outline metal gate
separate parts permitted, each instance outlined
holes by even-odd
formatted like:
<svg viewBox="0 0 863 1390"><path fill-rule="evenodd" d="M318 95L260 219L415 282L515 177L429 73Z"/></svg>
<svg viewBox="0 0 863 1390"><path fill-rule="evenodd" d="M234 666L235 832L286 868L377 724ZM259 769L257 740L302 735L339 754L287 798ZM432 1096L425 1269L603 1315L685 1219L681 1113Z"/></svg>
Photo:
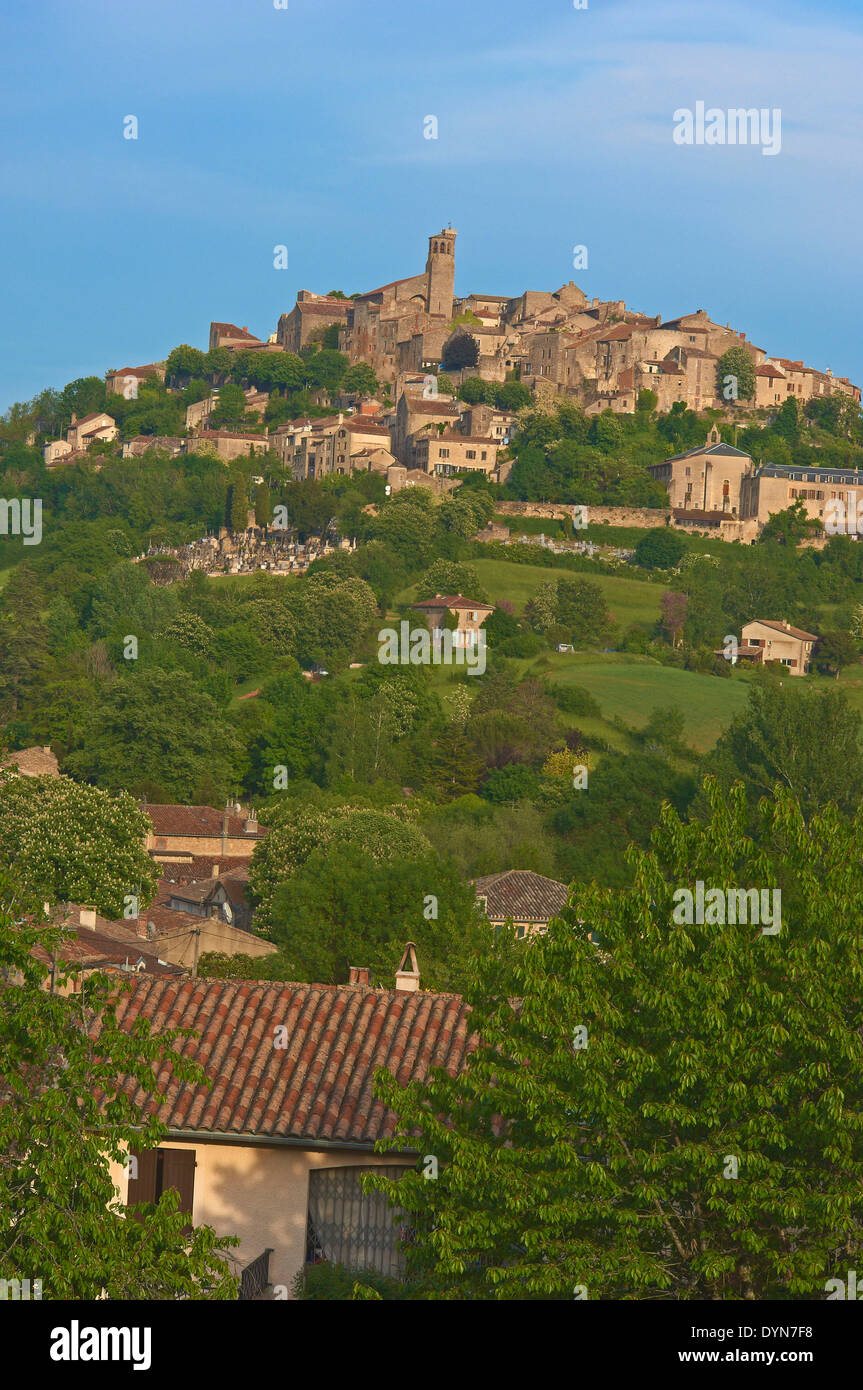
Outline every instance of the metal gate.
<svg viewBox="0 0 863 1390"><path fill-rule="evenodd" d="M383 1192L363 1192L361 1181L363 1174L374 1173L397 1180L406 1170L403 1165L386 1165L312 1169L309 1174L309 1204L306 1263L316 1263L325 1260L355 1269L374 1269L383 1274L398 1278L402 1276L402 1257L398 1247L402 1230L398 1213L389 1206Z"/></svg>

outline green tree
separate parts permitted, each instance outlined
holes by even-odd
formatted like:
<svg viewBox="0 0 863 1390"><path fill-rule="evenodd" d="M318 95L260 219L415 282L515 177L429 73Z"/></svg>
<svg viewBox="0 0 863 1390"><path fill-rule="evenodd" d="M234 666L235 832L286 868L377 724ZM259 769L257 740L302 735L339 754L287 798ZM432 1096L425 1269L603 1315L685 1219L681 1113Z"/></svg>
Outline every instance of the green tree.
<svg viewBox="0 0 863 1390"><path fill-rule="evenodd" d="M753 803L780 785L793 793L807 818L833 802L845 816L852 814L863 799L863 758L861 754L861 716L851 709L843 692L830 688L796 690L794 680L781 685L765 678L752 688L747 706L730 723L709 759L709 768L717 774L723 786L729 787L736 778L742 780Z"/></svg>
<svg viewBox="0 0 863 1390"><path fill-rule="evenodd" d="M514 412L530 405L532 398L529 388L523 383L519 381L509 381L498 387L495 394L495 403L499 409Z"/></svg>
<svg viewBox="0 0 863 1390"><path fill-rule="evenodd" d="M66 385L61 395L61 414L65 417L75 413L80 418L105 408L106 394L105 382L102 378L94 376L75 379Z"/></svg>
<svg viewBox="0 0 863 1390"><path fill-rule="evenodd" d="M741 346L730 347L720 358L716 367L716 395L724 401L751 400L755 397L756 382L754 362L747 350Z"/></svg>
<svg viewBox="0 0 863 1390"><path fill-rule="evenodd" d="M373 981L388 985L392 981L407 939L415 941L425 988L455 991L465 982L467 958L491 946L488 922L478 914L473 890L431 852L416 858L392 857L372 859L359 842L344 843L335 838L311 853L300 871L275 892L272 905L273 934L296 965L295 978L334 983L344 982L352 963L371 967Z"/></svg>
<svg viewBox="0 0 863 1390"><path fill-rule="evenodd" d="M270 492L267 482L263 481L257 485L255 500L255 516L256 524L260 527L269 526L273 516Z"/></svg>
<svg viewBox="0 0 863 1390"><path fill-rule="evenodd" d="M164 1192L156 1204L140 1207L140 1220L129 1220L113 1185L108 1161L125 1164L128 1151L155 1148L168 1132L153 1119L142 1117L125 1082L133 1081L144 1094L158 1093L156 1075L166 1055L178 1082L207 1083L203 1070L171 1048L179 1034L173 1029L154 1037L143 1017L130 1028L117 1023L117 984L99 973L81 980L79 993L63 995L48 987L51 966L34 956L36 946L51 956L66 938L54 928L36 925L38 917L21 918L23 905L5 880L0 887L0 1125L0 1279L42 1279L44 1298L57 1300L236 1299L238 1282L230 1273L224 1256L237 1239L220 1237L206 1225L188 1231L175 1191Z"/></svg>
<svg viewBox="0 0 863 1390"><path fill-rule="evenodd" d="M211 422L214 428L231 427L237 427L243 423L246 411L246 396L241 386L229 383L219 389L218 401L213 410L211 418Z"/></svg>
<svg viewBox="0 0 863 1390"><path fill-rule="evenodd" d="M842 669L847 666L859 664L860 657L857 645L849 633L838 630L832 630L822 634L814 649L813 659L816 669L826 674L833 674L837 680Z"/></svg>
<svg viewBox="0 0 863 1390"><path fill-rule="evenodd" d="M199 378L206 375L205 354L187 344L183 344L173 349L166 360L166 384L183 385L192 378Z"/></svg>
<svg viewBox="0 0 863 1390"><path fill-rule="evenodd" d="M446 342L443 348L441 365L446 372L476 366L479 360L479 343L473 336L464 331L456 331Z"/></svg>
<svg viewBox="0 0 863 1390"><path fill-rule="evenodd" d="M802 499L798 498L790 507L777 513L771 513L758 538L760 543L775 541L784 546L796 547L801 539L818 534L822 529L822 525L818 518L810 517Z"/></svg>
<svg viewBox="0 0 863 1390"><path fill-rule="evenodd" d="M151 824L128 794L113 795L94 787L80 784L67 777L26 777L0 772L0 857L32 892L53 905L69 901L95 907L105 916L115 918L123 915L126 895L136 895L144 907L151 901L159 876L157 867L143 847Z"/></svg>
<svg viewBox="0 0 863 1390"><path fill-rule="evenodd" d="M658 408L658 394L649 388L644 388L639 391L636 406L637 411L641 414L650 414Z"/></svg>
<svg viewBox="0 0 863 1390"><path fill-rule="evenodd" d="M346 370L341 383L341 390L348 394L356 394L362 396L374 396L379 389L380 385L373 369L367 363L357 363Z"/></svg>
<svg viewBox="0 0 863 1390"><path fill-rule="evenodd" d="M249 507L246 481L243 475L239 473L234 473L229 485L228 498L228 514L230 531L235 534L244 532L247 528Z"/></svg>
<svg viewBox="0 0 863 1390"><path fill-rule="evenodd" d="M575 577L560 579L557 583L557 622L569 629L574 643L589 640L598 641L611 625L611 617L600 585L589 579Z"/></svg>
<svg viewBox="0 0 863 1390"><path fill-rule="evenodd" d="M194 687L185 672L152 668L114 680L99 692L75 727L72 745L63 765L74 775L94 781L113 791L124 789L156 801L220 803L235 786L242 745L234 728L224 718L213 697Z"/></svg>
<svg viewBox="0 0 863 1390"><path fill-rule="evenodd" d="M419 1167L395 1183L374 1179L406 1215L412 1234L406 1253L410 1275L435 1298L571 1301L575 1289L590 1299L783 1300L822 1297L826 1279L853 1268L863 1251L858 1194L863 1175L863 973L860 926L863 896L856 856L863 822L847 827L830 811L808 827L790 794L764 806L762 848L746 836L747 807L740 787L727 796L708 782L709 821L686 825L668 807L650 852L631 851L634 883L629 891L576 886L566 916L513 955L480 959L468 992L478 1044L455 1077L437 1070L426 1083L401 1084L379 1070L376 1092L400 1117L394 1140L438 1159L438 1181L426 1182ZM782 893L780 933L767 936L747 924L680 924L681 888L691 893L699 880L723 895L743 884Z"/></svg>
<svg viewBox="0 0 863 1390"><path fill-rule="evenodd" d="M340 389L349 364L348 358L335 350L325 348L306 358L305 367L306 382L309 386L322 388L332 394Z"/></svg>
<svg viewBox="0 0 863 1390"><path fill-rule="evenodd" d="M670 569L677 566L686 550L686 544L680 533L670 528L653 528L640 538L635 547L634 557L635 563L645 568L656 569Z"/></svg>
<svg viewBox="0 0 863 1390"><path fill-rule="evenodd" d="M805 421L801 406L795 397L789 396L782 404L772 425L775 432L790 443L797 443L800 439Z"/></svg>
<svg viewBox="0 0 863 1390"><path fill-rule="evenodd" d="M486 399L489 384L479 377L468 377L461 384L458 391L459 398L468 404L473 405L483 403ZM447 365L454 366L453 362Z"/></svg>

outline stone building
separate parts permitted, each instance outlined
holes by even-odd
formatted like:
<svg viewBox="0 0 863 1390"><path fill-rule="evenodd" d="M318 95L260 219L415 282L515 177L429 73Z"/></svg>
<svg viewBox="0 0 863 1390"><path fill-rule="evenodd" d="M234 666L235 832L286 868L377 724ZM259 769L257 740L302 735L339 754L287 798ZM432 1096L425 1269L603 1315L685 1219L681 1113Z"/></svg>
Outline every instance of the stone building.
<svg viewBox="0 0 863 1390"><path fill-rule="evenodd" d="M496 467L499 443L491 437L465 435L453 430L446 430L442 434L434 433L415 440L413 451L416 467L425 472L447 477L461 471L480 471L489 476Z"/></svg>
<svg viewBox="0 0 863 1390"><path fill-rule="evenodd" d="M791 626L786 621L754 620L741 627L741 650L759 648L761 665L776 661L787 667L790 675L801 676L809 673L813 649L819 636Z"/></svg>
<svg viewBox="0 0 863 1390"><path fill-rule="evenodd" d="M294 308L288 313L282 314L278 321L277 342L285 351L296 354L314 338L318 337L326 327L346 325L351 304L350 300L314 294L304 289L298 293Z"/></svg>
<svg viewBox="0 0 863 1390"><path fill-rule="evenodd" d="M428 362L439 363L439 354L454 311L455 229L446 228L429 238L426 272L391 282L350 300L346 321L340 335L340 346L352 362L367 362L382 381L393 382L400 371L419 369Z"/></svg>
<svg viewBox="0 0 863 1390"><path fill-rule="evenodd" d="M752 459L748 454L722 442L718 427L713 425L705 444L657 464L650 465L648 470L654 479L666 485L670 506L685 511L721 512L739 517L743 515L741 497L743 477L752 469Z"/></svg>
<svg viewBox="0 0 863 1390"><path fill-rule="evenodd" d="M501 929L507 921L511 922L518 938L533 935L546 929L550 921L561 913L566 906L568 898L568 888L566 884L528 870L514 869L480 877L472 881L480 905L494 928Z"/></svg>
<svg viewBox="0 0 863 1390"><path fill-rule="evenodd" d="M855 518L850 529L856 535L856 511L858 497L863 504L863 471L850 469L785 466L766 464L753 468L743 480L741 494L741 517L766 522L770 516L801 502L808 516L825 523L838 508L829 508L827 503L842 502L847 516Z"/></svg>

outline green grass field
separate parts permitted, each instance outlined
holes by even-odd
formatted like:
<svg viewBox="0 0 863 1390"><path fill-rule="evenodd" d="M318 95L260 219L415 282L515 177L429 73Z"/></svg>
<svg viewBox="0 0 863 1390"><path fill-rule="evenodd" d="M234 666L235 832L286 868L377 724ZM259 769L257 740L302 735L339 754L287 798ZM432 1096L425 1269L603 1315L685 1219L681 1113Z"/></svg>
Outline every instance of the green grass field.
<svg viewBox="0 0 863 1390"><path fill-rule="evenodd" d="M587 690L600 705L604 720L620 718L634 728L644 727L654 707L677 706L685 719L684 742L701 752L712 747L722 730L747 701L750 681L743 675L725 679L663 666L649 658L610 653L596 656L581 654L554 655L548 678L557 683L577 685Z"/></svg>
<svg viewBox="0 0 863 1390"><path fill-rule="evenodd" d="M506 599L514 604L517 612L521 614L527 601L536 591L540 584L562 578L585 577L599 585L616 622L624 628L632 624L638 624L651 628L659 615L662 590L660 586L641 580L622 577L591 574L577 575L574 571L564 568L527 565L492 559L481 559L473 562L481 581L493 602Z"/></svg>

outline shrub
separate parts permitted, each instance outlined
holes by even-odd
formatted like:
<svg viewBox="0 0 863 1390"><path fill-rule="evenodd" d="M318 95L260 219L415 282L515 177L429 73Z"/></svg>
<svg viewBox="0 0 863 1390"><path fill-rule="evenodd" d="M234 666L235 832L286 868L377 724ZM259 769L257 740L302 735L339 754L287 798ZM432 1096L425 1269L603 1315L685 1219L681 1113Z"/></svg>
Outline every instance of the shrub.
<svg viewBox="0 0 863 1390"><path fill-rule="evenodd" d="M355 1292L355 1288L372 1291L379 1299L386 1301L400 1300L409 1296L405 1285L397 1280L373 1270L352 1270L341 1264L324 1261L318 1264L308 1265L295 1276L292 1287L292 1298L305 1301L351 1301L363 1297L362 1293Z"/></svg>
<svg viewBox="0 0 863 1390"><path fill-rule="evenodd" d="M583 687L558 684L553 684L548 687L549 693L560 711L574 715L600 717L601 713L600 706L591 694Z"/></svg>

